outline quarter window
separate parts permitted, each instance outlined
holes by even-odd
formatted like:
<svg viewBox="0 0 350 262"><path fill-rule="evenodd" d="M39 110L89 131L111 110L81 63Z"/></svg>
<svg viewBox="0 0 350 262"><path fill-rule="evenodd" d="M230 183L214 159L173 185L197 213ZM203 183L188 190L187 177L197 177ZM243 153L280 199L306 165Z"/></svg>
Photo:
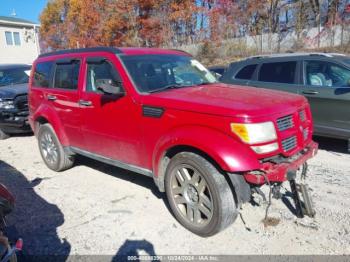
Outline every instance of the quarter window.
<svg viewBox="0 0 350 262"><path fill-rule="evenodd" d="M306 74L305 75L307 85L315 86L332 87L350 87L350 70L346 69L346 68L333 63L322 61L306 61L305 70Z"/></svg>
<svg viewBox="0 0 350 262"><path fill-rule="evenodd" d="M43 63L38 63L36 66L34 74L34 80L33 85L37 87L44 87L46 88L50 86L50 77L51 71L53 64L53 62L41 62Z"/></svg>
<svg viewBox="0 0 350 262"><path fill-rule="evenodd" d="M267 63L263 64L260 69L259 77L259 81L270 82L283 83L290 84L294 84L295 80L296 67L296 63L297 62L294 61L290 62L285 62Z"/></svg>
<svg viewBox="0 0 350 262"><path fill-rule="evenodd" d="M56 66L54 84L54 88L65 89L74 90L78 89L78 81L79 75L80 61L75 60L70 63L64 64L57 64Z"/></svg>
<svg viewBox="0 0 350 262"><path fill-rule="evenodd" d="M252 79L252 78L257 66L257 64L252 64L254 65L250 65L246 66L239 71L236 75L235 78L237 79L248 80Z"/></svg>

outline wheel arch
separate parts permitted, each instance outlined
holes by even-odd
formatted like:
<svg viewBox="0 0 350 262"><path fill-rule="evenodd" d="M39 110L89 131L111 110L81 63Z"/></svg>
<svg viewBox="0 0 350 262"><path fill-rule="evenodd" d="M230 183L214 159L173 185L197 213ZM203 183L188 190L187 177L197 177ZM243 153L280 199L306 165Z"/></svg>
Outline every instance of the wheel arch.
<svg viewBox="0 0 350 262"><path fill-rule="evenodd" d="M172 157L181 152L192 152L198 154L207 160L222 173L234 173L251 170L258 169L260 164L253 152L246 146L241 144L230 137L216 130L209 129L209 128L188 127L173 132L159 142L153 155L153 167L154 179L160 191L164 192L164 180L167 167ZM197 131L193 132L193 128ZM176 136L176 140L172 139Z"/></svg>
<svg viewBox="0 0 350 262"><path fill-rule="evenodd" d="M65 146L69 145L69 141L65 133L64 128L61 121L56 112L48 107L43 105L37 111L34 115L33 117L34 121L34 132L36 136L41 125L49 123L53 128L60 142L63 146Z"/></svg>

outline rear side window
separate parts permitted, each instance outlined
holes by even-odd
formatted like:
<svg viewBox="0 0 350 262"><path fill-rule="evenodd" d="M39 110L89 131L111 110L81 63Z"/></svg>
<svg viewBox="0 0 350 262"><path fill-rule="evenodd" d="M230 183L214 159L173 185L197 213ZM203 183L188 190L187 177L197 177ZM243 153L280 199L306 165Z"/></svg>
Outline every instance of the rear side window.
<svg viewBox="0 0 350 262"><path fill-rule="evenodd" d="M53 62L41 62L43 63L38 63L36 66L34 74L34 81L33 79L34 86L39 87L49 87L50 83L50 77L53 64Z"/></svg>
<svg viewBox="0 0 350 262"><path fill-rule="evenodd" d="M237 79L248 80L252 79L252 78L257 66L257 64L253 64L244 67L236 74L235 78Z"/></svg>
<svg viewBox="0 0 350 262"><path fill-rule="evenodd" d="M65 89L74 90L78 89L78 81L79 75L80 61L75 60L70 63L64 64L57 64L56 66L54 84L54 88Z"/></svg>
<svg viewBox="0 0 350 262"><path fill-rule="evenodd" d="M294 61L290 62L285 62L267 63L263 64L260 69L259 77L258 81L282 83L293 84L294 84L295 80L296 67L296 63L297 62Z"/></svg>

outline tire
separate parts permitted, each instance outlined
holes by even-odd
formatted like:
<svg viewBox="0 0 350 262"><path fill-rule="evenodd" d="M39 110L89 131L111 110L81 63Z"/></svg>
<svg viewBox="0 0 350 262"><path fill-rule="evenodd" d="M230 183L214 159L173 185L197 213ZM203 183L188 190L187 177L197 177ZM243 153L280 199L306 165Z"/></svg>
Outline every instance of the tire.
<svg viewBox="0 0 350 262"><path fill-rule="evenodd" d="M237 205L234 199L233 193L223 174L222 174L209 162L204 158L194 153L188 152L183 152L174 156L171 160L166 170L165 183L166 194L171 208L175 217L185 228L198 235L204 237L209 237L223 230L233 223L237 217L238 213Z"/></svg>
<svg viewBox="0 0 350 262"><path fill-rule="evenodd" d="M43 159L46 165L51 169L58 172L63 171L72 167L74 163L75 156L69 155L65 152L56 135L55 132L50 124L45 124L40 126L38 133L38 143L40 152Z"/></svg>
<svg viewBox="0 0 350 262"><path fill-rule="evenodd" d="M10 136L6 133L0 129L0 140L4 140L9 138Z"/></svg>

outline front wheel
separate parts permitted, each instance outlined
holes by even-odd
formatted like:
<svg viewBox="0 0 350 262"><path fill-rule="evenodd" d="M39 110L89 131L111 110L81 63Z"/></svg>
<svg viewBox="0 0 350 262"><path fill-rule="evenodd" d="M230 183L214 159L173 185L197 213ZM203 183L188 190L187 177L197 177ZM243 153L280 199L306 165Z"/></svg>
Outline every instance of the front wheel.
<svg viewBox="0 0 350 262"><path fill-rule="evenodd" d="M51 169L55 171L63 171L71 167L74 163L74 156L69 155L65 152L56 135L54 130L50 124L45 124L40 126L38 133L38 139L39 149L42 157L46 165Z"/></svg>
<svg viewBox="0 0 350 262"><path fill-rule="evenodd" d="M211 163L201 156L190 152L182 152L172 158L167 168L165 180L165 188L170 207L178 221L186 228L196 234L205 237L211 236L224 229L234 222L238 214L237 206L231 189L225 178Z"/></svg>

